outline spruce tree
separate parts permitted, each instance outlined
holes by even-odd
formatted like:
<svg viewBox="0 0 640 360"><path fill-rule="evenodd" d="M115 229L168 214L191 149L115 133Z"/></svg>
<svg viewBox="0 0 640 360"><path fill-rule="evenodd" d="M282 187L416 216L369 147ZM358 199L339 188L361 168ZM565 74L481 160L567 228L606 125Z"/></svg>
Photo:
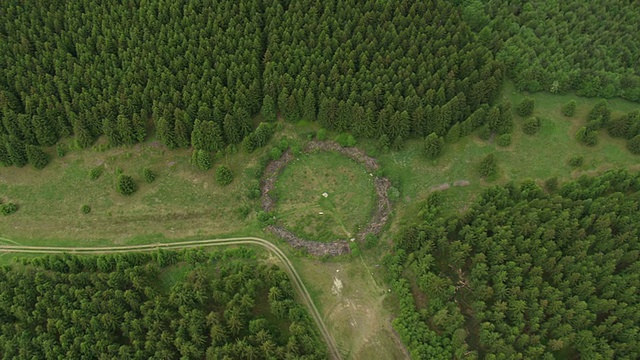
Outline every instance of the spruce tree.
<svg viewBox="0 0 640 360"><path fill-rule="evenodd" d="M316 121L316 102L315 98L311 89L309 89L306 94L304 101L303 110L303 119L309 121Z"/></svg>
<svg viewBox="0 0 640 360"><path fill-rule="evenodd" d="M277 119L276 113L275 102L273 98L269 95L268 94L264 97L262 105L261 112L261 113L265 121L271 122L275 122Z"/></svg>
<svg viewBox="0 0 640 360"><path fill-rule="evenodd" d="M517 114L522 117L525 117L529 116L533 113L534 107L534 99L532 98L526 97L528 98L523 99L518 105L516 109Z"/></svg>
<svg viewBox="0 0 640 360"><path fill-rule="evenodd" d="M25 147L24 143L11 134L6 140L5 144L6 148L8 154L12 164L18 167L22 167L28 163Z"/></svg>
<svg viewBox="0 0 640 360"><path fill-rule="evenodd" d="M441 155L444 147L444 139L433 132L426 137L423 143L422 151L424 155L427 159L435 159Z"/></svg>
<svg viewBox="0 0 640 360"><path fill-rule="evenodd" d="M34 168L39 169L43 169L47 165L49 161L48 157L44 151L38 147L34 145L26 145L25 150L26 148L26 154L28 161Z"/></svg>
<svg viewBox="0 0 640 360"><path fill-rule="evenodd" d="M124 174L120 174L117 179L116 189L119 193L123 195L128 196L134 193L137 189L137 185L132 177Z"/></svg>
<svg viewBox="0 0 640 360"><path fill-rule="evenodd" d="M32 123L37 141L38 144L42 146L51 146L55 144L58 140L57 135L52 123L46 119L38 115L34 115L32 118Z"/></svg>

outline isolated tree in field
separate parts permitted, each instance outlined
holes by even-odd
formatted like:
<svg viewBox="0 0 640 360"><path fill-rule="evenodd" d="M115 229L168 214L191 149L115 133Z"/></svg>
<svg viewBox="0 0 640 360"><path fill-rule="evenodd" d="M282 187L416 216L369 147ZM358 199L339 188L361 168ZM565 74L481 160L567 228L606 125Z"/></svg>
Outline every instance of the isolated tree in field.
<svg viewBox="0 0 640 360"><path fill-rule="evenodd" d="M206 171L210 169L212 165L211 154L207 151L198 149L194 149L192 156L192 163L202 171Z"/></svg>
<svg viewBox="0 0 640 360"><path fill-rule="evenodd" d="M478 172L481 177L488 178L492 177L496 175L498 170L496 157L494 153L490 153L484 156L478 165Z"/></svg>
<svg viewBox="0 0 640 360"><path fill-rule="evenodd" d="M38 147L33 145L26 145L26 153L28 161L33 166L37 169L43 169L47 165L49 161L48 157L44 151Z"/></svg>
<svg viewBox="0 0 640 360"><path fill-rule="evenodd" d="M435 159L441 155L444 147L444 139L435 133L435 132L428 135L425 139L423 143L423 152L424 156L428 159Z"/></svg>
<svg viewBox="0 0 640 360"><path fill-rule="evenodd" d="M121 194L127 196L133 194L137 189L137 185L132 177L124 174L120 174L117 179L116 190Z"/></svg>
<svg viewBox="0 0 640 360"><path fill-rule="evenodd" d="M576 101L574 100L570 100L570 101L563 105L561 110L564 116L570 117L574 116L576 108Z"/></svg>
<svg viewBox="0 0 640 360"><path fill-rule="evenodd" d="M598 142L598 132L599 131L587 129L589 128L585 126L582 126L577 132L575 136L576 139L579 143L584 144L588 146L595 146Z"/></svg>
<svg viewBox="0 0 640 360"><path fill-rule="evenodd" d="M538 117L534 116L533 116L524 121L522 129L524 133L528 135L532 135L536 134L539 130L541 126L541 121Z"/></svg>
<svg viewBox="0 0 640 360"><path fill-rule="evenodd" d="M523 99L518 105L516 109L517 114L522 117L526 117L531 115L533 113L534 107L534 103L535 103L533 98L528 98Z"/></svg>
<svg viewBox="0 0 640 360"><path fill-rule="evenodd" d="M143 170L143 176L145 180L147 183L151 183L155 180L157 176L156 173L149 168L145 167Z"/></svg>
<svg viewBox="0 0 640 360"><path fill-rule="evenodd" d="M223 186L229 185L233 180L233 174L230 169L227 165L220 165L216 170L216 179L217 183Z"/></svg>

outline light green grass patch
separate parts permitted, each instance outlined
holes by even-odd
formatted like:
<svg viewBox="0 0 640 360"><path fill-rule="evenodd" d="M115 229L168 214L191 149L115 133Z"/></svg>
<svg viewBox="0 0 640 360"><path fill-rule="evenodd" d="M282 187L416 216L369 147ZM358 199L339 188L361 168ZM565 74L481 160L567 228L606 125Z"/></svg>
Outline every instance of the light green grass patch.
<svg viewBox="0 0 640 360"><path fill-rule="evenodd" d="M335 152L322 152L314 154L304 154L298 159L291 161L279 177L273 194L277 202L276 216L281 224L303 238L320 241L334 241L338 239L348 239L352 237L369 222L375 201L373 178L362 165Z"/></svg>

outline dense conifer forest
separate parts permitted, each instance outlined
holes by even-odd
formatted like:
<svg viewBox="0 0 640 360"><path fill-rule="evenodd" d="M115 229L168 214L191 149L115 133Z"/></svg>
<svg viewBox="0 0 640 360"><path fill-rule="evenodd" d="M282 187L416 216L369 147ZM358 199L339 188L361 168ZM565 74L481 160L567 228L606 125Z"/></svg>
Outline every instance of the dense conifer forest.
<svg viewBox="0 0 640 360"><path fill-rule="evenodd" d="M296 358L319 359L326 358L326 350L306 309L294 301L294 290L286 273L277 267L257 264L254 251L241 249L209 253L199 250L177 252L161 250L153 255L138 253L94 256L52 255L30 259L0 268L0 352L3 358L30 359L64 358L68 359L93 358L143 359L213 359L232 358L241 359ZM177 272L182 267L189 271L182 277L175 275L172 285L169 271Z"/></svg>
<svg viewBox="0 0 640 360"><path fill-rule="evenodd" d="M397 327L416 358L458 358L517 359L521 358L552 359L557 357L635 359L640 356L640 339L638 331L640 298L638 291L640 284L640 213L638 203L640 192L640 176L619 169L596 177L583 176L575 181L564 184L555 192L548 193L533 182L492 187L483 192L467 211L458 216L444 217L439 213L440 193L434 193L415 220L396 236L397 251L386 259L396 279L394 284L403 298L403 313L397 320ZM415 286L426 295L412 297L410 286Z"/></svg>

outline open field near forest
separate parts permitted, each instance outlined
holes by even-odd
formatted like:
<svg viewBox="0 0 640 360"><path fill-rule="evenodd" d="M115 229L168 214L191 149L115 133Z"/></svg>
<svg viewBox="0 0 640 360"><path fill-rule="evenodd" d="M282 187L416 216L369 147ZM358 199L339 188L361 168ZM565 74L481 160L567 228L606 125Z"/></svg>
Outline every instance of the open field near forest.
<svg viewBox="0 0 640 360"><path fill-rule="evenodd" d="M286 167L278 178L274 195L277 200L276 217L281 224L303 238L320 241L334 241L338 239L349 239L369 222L375 200L373 179L363 166L346 157L334 152L321 152L314 154L303 154Z"/></svg>

